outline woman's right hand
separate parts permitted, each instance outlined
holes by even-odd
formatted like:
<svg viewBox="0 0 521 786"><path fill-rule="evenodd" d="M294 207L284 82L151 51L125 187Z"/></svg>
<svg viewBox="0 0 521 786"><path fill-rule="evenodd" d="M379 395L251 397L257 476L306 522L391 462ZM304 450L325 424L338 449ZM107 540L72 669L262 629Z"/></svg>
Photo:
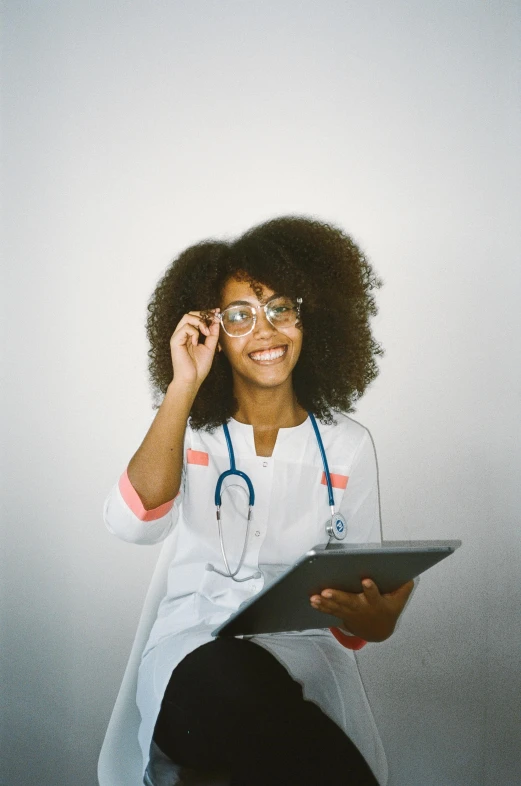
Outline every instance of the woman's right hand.
<svg viewBox="0 0 521 786"><path fill-rule="evenodd" d="M209 312L192 311L184 315L178 324L170 340L170 344L175 383L184 384L198 389L210 371L218 342L220 323L216 318L208 327L204 314L216 314L221 309L214 309ZM199 334L205 335L205 343L199 343Z"/></svg>

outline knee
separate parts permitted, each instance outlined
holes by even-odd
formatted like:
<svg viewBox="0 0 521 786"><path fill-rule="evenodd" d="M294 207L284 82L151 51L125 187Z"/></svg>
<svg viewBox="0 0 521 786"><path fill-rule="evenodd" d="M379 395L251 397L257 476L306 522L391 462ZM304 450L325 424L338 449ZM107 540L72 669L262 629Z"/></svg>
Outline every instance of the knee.
<svg viewBox="0 0 521 786"><path fill-rule="evenodd" d="M302 698L302 687L293 680L282 665L265 649L247 640L231 638L232 639L217 639L198 648L188 655L174 670L173 679L167 690L170 699L181 690L186 690L188 684L195 697L224 705L231 701L236 707L242 703L249 708L291 703Z"/></svg>

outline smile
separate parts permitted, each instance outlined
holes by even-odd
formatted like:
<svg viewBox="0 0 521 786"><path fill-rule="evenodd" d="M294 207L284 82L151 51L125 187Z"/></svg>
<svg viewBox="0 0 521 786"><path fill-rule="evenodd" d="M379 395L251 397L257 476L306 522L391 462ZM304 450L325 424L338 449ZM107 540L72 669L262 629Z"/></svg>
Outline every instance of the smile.
<svg viewBox="0 0 521 786"><path fill-rule="evenodd" d="M267 363L276 361L282 359L286 354L288 349L288 345L283 345L264 350L258 351L250 353L249 356L254 362L261 363Z"/></svg>

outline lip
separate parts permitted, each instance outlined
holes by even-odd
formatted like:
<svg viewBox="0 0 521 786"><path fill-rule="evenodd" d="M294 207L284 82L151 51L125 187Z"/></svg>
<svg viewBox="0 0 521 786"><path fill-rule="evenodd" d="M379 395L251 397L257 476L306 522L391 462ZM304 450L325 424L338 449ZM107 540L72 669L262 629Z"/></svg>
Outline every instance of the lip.
<svg viewBox="0 0 521 786"><path fill-rule="evenodd" d="M288 344L278 344L268 347L257 348L248 354L249 359L253 362L259 365L270 365L274 364L279 363L285 359L287 355L288 351ZM277 350L278 349L285 349L282 355L274 359L260 360L254 358L250 356L259 352L268 352Z"/></svg>

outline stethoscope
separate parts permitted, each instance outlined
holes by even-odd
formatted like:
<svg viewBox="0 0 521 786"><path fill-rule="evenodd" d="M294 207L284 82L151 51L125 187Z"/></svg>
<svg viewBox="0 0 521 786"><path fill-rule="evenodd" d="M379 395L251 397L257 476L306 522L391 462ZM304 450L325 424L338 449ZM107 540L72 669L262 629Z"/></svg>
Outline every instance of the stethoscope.
<svg viewBox="0 0 521 786"><path fill-rule="evenodd" d="M246 549L255 500L255 494L252 482L248 475L236 468L235 457L228 426L224 423L223 428L229 454L230 468L221 474L218 479L215 491L215 498L216 514L221 550L227 573L220 571L210 563L206 564L206 569L231 578L238 583L254 578L260 578L261 574L257 572L251 576L240 579L234 578L241 568ZM221 491L224 480L232 476L237 476L243 479L247 485L249 497L246 532L242 553L237 568L232 573L225 552L220 510L222 504ZM328 492L329 505L331 513L330 517L325 524L325 529L329 539L333 537L337 540L342 540L346 537L347 525L344 517L336 511L330 472L321 436L315 418L312 413L308 412L316 437L322 459Z"/></svg>

